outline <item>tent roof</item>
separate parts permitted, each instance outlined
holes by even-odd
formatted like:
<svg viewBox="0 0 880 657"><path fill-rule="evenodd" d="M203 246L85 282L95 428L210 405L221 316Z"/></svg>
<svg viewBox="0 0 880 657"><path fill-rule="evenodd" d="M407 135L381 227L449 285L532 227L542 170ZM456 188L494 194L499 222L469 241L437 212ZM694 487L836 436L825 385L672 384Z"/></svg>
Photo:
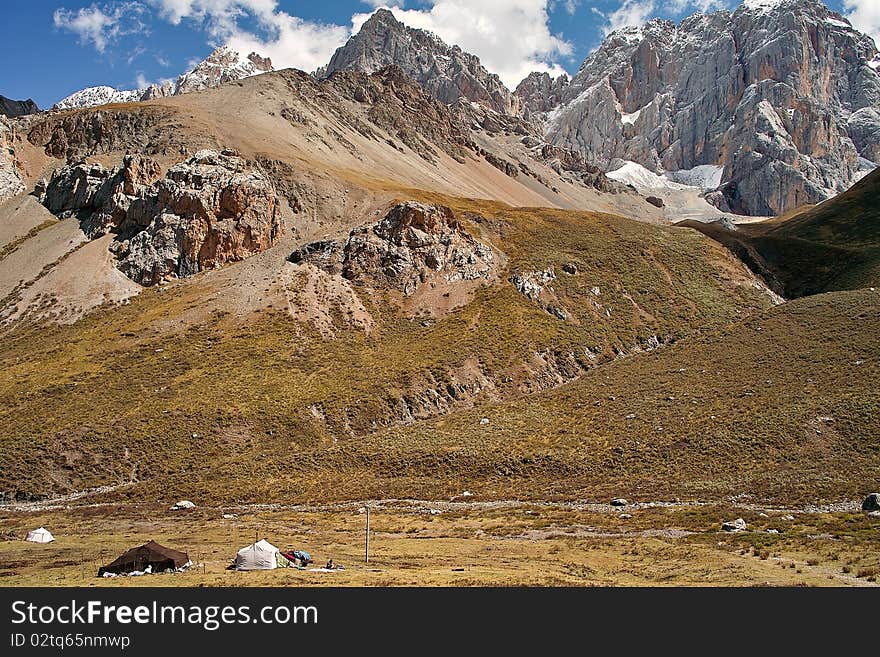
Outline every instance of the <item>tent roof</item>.
<svg viewBox="0 0 880 657"><path fill-rule="evenodd" d="M43 527L41 527L35 530L28 531L27 536L27 540L30 540L40 538L48 539L40 542L48 542L54 540L54 536L48 530Z"/></svg>
<svg viewBox="0 0 880 657"><path fill-rule="evenodd" d="M281 551L265 539L259 541L243 548L238 551L238 554L247 553L245 552L252 551L279 552Z"/></svg>
<svg viewBox="0 0 880 657"><path fill-rule="evenodd" d="M111 563L100 570L109 570L124 567L131 564L143 563L145 564L170 561L174 563L175 567L181 567L189 561L189 557L186 553L171 549L161 545L153 541L151 541L141 546L133 548L127 551Z"/></svg>

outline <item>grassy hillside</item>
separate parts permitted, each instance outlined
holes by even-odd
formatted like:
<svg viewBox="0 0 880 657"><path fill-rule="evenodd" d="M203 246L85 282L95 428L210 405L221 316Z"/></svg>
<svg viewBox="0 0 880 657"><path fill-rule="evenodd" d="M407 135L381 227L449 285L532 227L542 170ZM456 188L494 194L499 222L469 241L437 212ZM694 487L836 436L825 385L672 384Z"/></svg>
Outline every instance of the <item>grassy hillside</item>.
<svg viewBox="0 0 880 657"><path fill-rule="evenodd" d="M736 231L729 231L720 226L690 221L682 224L699 230L727 246L787 298L795 298L829 291L855 289L880 285L880 169L866 177L845 193L820 205L793 215L763 223L739 226Z"/></svg>
<svg viewBox="0 0 880 657"><path fill-rule="evenodd" d="M100 485L134 482L117 493L133 497L208 497L227 500L329 499L384 493L445 495L465 481L493 479L548 446L543 435L524 435L508 445L465 419L457 436L439 444L431 424L384 434L389 427L511 400L515 408L534 408L522 395L560 385L603 363L646 349L655 340L667 345L718 328L773 305L769 297L723 248L695 232L643 224L609 216L548 210L517 210L486 202L456 201L456 209L472 232L503 250L508 261L499 281L478 289L469 303L439 317L409 314L394 294L356 290L376 322L370 334L348 327L340 316L336 339L324 338L312 325L295 321L280 300L241 316L211 310L211 300L230 295L228 280L245 274L250 261L163 288L147 290L129 304L101 310L69 327L17 324L0 340L0 490L19 498L53 495ZM563 322L517 292L507 279L511 272L555 268L554 295L570 316ZM579 471L589 439L565 454L543 456L525 469L539 480ZM578 274L563 274L564 263L575 263ZM608 439L629 441L629 428ZM288 252L265 254L282 264Z"/></svg>

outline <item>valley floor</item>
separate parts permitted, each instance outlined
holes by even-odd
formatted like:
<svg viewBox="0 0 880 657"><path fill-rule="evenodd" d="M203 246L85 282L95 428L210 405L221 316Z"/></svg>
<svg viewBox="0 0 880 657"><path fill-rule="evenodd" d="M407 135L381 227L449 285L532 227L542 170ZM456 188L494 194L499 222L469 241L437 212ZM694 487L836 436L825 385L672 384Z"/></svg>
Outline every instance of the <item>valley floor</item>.
<svg viewBox="0 0 880 657"><path fill-rule="evenodd" d="M791 510L725 503L635 503L618 510L606 504L568 503L373 501L370 564L364 564L365 517L361 503L319 506L201 508L175 513L162 506L113 504L39 510L0 509L0 525L6 540L0 541L0 586L510 586L876 586L880 567L880 522L857 511L857 503ZM175 549L186 550L196 566L184 574L97 579L97 570L124 551L152 539ZM246 573L225 570L237 550L256 539L265 537L282 549L305 549L314 556L316 570L283 569ZM58 540L45 546L21 541L28 529L46 525ZM720 523L740 517L748 522L747 532L723 533ZM319 572L329 558L346 567L343 571Z"/></svg>

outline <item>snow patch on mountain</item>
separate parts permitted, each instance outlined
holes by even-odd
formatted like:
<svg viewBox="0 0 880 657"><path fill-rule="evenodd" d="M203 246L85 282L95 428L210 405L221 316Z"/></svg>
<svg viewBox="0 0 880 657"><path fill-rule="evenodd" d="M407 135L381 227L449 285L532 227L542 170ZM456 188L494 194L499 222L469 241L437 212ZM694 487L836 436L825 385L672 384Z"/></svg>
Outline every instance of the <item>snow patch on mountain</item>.
<svg viewBox="0 0 880 657"><path fill-rule="evenodd" d="M118 90L109 86L99 86L87 88L72 94L57 103L53 108L58 110L83 108L114 103L128 103L184 94L215 87L227 82L239 80L273 70L271 60L252 53L246 57L226 46L214 50L211 55L192 69L179 76L176 81L168 81L162 84L154 84L138 90Z"/></svg>
<svg viewBox="0 0 880 657"><path fill-rule="evenodd" d="M747 9L757 11L768 11L776 8L783 4L784 0L745 0L741 6Z"/></svg>
<svg viewBox="0 0 880 657"><path fill-rule="evenodd" d="M83 89L68 96L55 105L55 109L73 109L115 103L126 103L140 100L143 91L137 90L118 90L109 86L97 86Z"/></svg>
<svg viewBox="0 0 880 657"><path fill-rule="evenodd" d="M637 121L641 114L644 108L641 108L631 113L621 113L621 122L625 125L633 125Z"/></svg>
<svg viewBox="0 0 880 657"><path fill-rule="evenodd" d="M606 174L608 178L622 183L631 185L638 190L655 190L659 189L678 190L683 190L688 188L689 186L677 183L663 176L654 173L638 163L630 161L626 161L622 166Z"/></svg>
<svg viewBox="0 0 880 657"><path fill-rule="evenodd" d="M691 169L677 171L668 173L667 176L673 181L681 184L706 190L714 190L721 186L725 167L721 165L699 165Z"/></svg>

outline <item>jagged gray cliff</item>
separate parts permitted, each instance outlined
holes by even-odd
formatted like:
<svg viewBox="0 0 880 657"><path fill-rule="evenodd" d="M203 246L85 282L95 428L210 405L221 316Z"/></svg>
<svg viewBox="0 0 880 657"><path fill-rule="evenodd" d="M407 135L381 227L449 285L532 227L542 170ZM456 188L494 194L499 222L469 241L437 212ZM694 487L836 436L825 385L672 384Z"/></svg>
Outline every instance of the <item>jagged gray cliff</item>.
<svg viewBox="0 0 880 657"><path fill-rule="evenodd" d="M399 67L437 99L446 104L452 104L461 99L476 102L503 114L519 115L521 102L504 85L498 76L487 71L476 56L463 51L457 46L449 46L433 34L423 30L411 28L398 21L390 11L381 8L365 23L360 31L335 53L323 74L327 76L342 70L357 70L372 73L391 65Z"/></svg>
<svg viewBox="0 0 880 657"><path fill-rule="evenodd" d="M640 28L625 28L610 35L586 61L556 102L561 90L537 75L522 83L519 95L531 110L545 112L547 141L576 150L604 168L618 167L622 160L635 162L657 173L686 171L702 166L724 167L719 190L707 197L724 210L757 215L777 214L806 203L817 203L842 191L880 159L880 83L876 46L872 40L817 0L748 0L735 11L697 14L677 24L657 19Z"/></svg>

